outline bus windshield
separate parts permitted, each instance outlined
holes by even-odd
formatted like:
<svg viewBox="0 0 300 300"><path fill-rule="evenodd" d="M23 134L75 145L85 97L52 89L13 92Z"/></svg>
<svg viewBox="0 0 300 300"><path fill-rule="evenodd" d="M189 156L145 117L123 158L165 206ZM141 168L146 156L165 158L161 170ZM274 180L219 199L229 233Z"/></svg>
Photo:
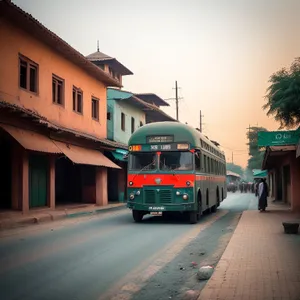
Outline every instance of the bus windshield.
<svg viewBox="0 0 300 300"><path fill-rule="evenodd" d="M155 152L139 152L135 153L131 153L129 156L129 170L133 171L150 170L155 170L157 167L156 160L157 162L157 157Z"/></svg>
<svg viewBox="0 0 300 300"><path fill-rule="evenodd" d="M193 170L193 154L190 152L162 152L160 156L160 170L164 171L173 170Z"/></svg>

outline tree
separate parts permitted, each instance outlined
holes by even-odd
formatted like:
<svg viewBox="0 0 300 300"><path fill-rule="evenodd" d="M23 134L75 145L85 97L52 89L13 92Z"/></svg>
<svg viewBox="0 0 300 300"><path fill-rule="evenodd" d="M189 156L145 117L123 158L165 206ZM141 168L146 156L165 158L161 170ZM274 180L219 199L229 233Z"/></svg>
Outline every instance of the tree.
<svg viewBox="0 0 300 300"><path fill-rule="evenodd" d="M243 176L244 172L243 168L241 166L231 163L227 163L226 165L226 169L229 171L239 174L241 176Z"/></svg>
<svg viewBox="0 0 300 300"><path fill-rule="evenodd" d="M244 177L246 181L251 182L254 180L253 175L252 169L251 171L249 168L246 168L244 173Z"/></svg>
<svg viewBox="0 0 300 300"><path fill-rule="evenodd" d="M263 127L252 126L254 127L250 127L250 129L247 133L247 137L249 141L247 144L249 147L249 155L250 157L248 161L248 166L246 167L250 170L256 169L260 169L262 164L264 152L263 149L259 148L258 145L258 132L261 131L267 131L267 129Z"/></svg>
<svg viewBox="0 0 300 300"><path fill-rule="evenodd" d="M266 98L267 102L263 107L263 109L268 109L267 115L275 115L275 120L280 122L280 129L285 128L292 128L300 124L300 58L296 58L288 70L284 68L271 75L269 80L270 84L267 90Z"/></svg>

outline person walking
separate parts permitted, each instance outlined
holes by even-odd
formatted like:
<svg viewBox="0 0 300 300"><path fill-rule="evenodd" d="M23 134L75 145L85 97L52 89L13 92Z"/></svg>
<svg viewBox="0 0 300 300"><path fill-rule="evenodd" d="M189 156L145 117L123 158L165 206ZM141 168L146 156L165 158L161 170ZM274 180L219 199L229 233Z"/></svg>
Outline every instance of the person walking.
<svg viewBox="0 0 300 300"><path fill-rule="evenodd" d="M266 211L267 203L267 199L269 195L268 186L266 182L266 179L261 179L261 180L258 186L258 210L262 211Z"/></svg>

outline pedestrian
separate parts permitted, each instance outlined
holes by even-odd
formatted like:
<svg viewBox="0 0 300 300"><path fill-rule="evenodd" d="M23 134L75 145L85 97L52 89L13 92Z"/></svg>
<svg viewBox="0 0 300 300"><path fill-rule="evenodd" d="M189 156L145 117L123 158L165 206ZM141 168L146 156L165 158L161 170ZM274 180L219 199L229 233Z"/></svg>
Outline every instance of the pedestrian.
<svg viewBox="0 0 300 300"><path fill-rule="evenodd" d="M258 197L258 188L259 182L255 182L255 196Z"/></svg>
<svg viewBox="0 0 300 300"><path fill-rule="evenodd" d="M265 211L267 206L267 199L269 195L268 186L265 179L261 179L261 180L258 186L258 210L263 211Z"/></svg>

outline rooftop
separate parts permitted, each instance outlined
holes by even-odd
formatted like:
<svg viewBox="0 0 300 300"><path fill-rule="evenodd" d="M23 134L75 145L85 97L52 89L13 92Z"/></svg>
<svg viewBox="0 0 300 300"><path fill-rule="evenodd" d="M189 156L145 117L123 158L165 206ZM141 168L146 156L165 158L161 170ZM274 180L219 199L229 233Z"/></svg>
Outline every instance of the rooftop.
<svg viewBox="0 0 300 300"><path fill-rule="evenodd" d="M38 40L47 45L65 58L81 68L83 70L91 76L109 86L121 87L119 81L113 78L108 74L88 60L80 53L72 47L66 42L39 22L39 21L16 5L9 0L2 0L0 3L0 17L5 18L15 26L17 26L28 33L33 37Z"/></svg>
<svg viewBox="0 0 300 300"><path fill-rule="evenodd" d="M3 112L7 112L15 114L15 115L28 120L32 122L36 125L46 128L53 132L60 133L68 134L76 137L89 140L98 143L99 148L112 148L112 149L116 148L127 149L127 145L120 143L111 141L105 138L99 138L90 134L85 133L80 131L60 126L50 121L46 118L40 115L36 112L15 104L12 104L5 101L0 100L0 108Z"/></svg>
<svg viewBox="0 0 300 300"><path fill-rule="evenodd" d="M92 62L96 65L97 65L100 63L105 64L109 66L115 71L119 73L121 75L132 75L133 73L115 58L112 57L104 53L99 51L99 47L98 45L97 51L93 53L86 56L86 59Z"/></svg>
<svg viewBox="0 0 300 300"><path fill-rule="evenodd" d="M163 121L177 121L173 118L157 107L157 106L150 103L146 102L136 95L138 95L139 94L134 94L131 92L112 88L108 88L107 91L107 99L108 101L113 100L118 101L123 100L121 101L126 101L129 103L138 107L144 111L146 115L146 119L148 123L149 120L152 121L158 122Z"/></svg>
<svg viewBox="0 0 300 300"><path fill-rule="evenodd" d="M157 106L171 106L167 102L155 94L153 93L136 93L135 96L136 96L144 101L148 103L153 104Z"/></svg>

